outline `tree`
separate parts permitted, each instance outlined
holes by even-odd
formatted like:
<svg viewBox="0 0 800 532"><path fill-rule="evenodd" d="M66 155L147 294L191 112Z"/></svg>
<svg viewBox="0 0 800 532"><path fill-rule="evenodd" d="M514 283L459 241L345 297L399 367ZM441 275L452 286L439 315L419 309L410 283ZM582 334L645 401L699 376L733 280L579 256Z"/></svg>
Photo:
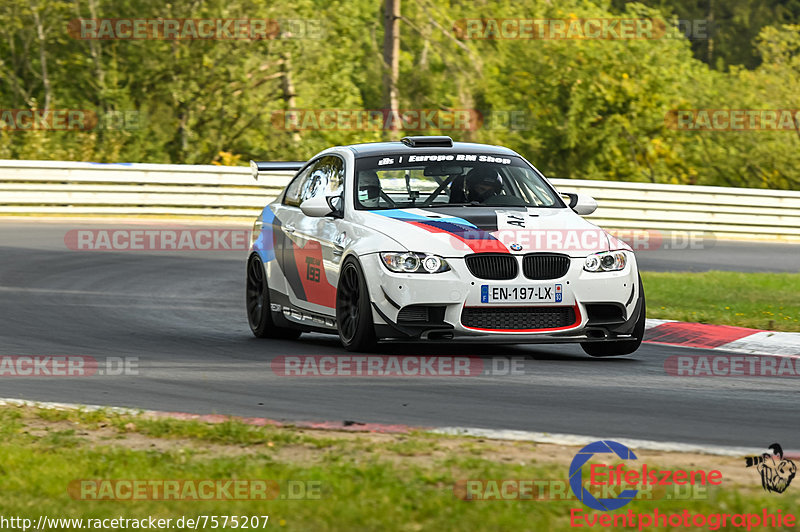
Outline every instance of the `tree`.
<svg viewBox="0 0 800 532"><path fill-rule="evenodd" d="M383 63L384 73L383 77L384 95L384 111L388 113L390 121L388 132L390 138L396 138L399 127L396 120L399 113L399 109L397 85L399 70L400 36L401 0L385 0L384 11L384 32Z"/></svg>

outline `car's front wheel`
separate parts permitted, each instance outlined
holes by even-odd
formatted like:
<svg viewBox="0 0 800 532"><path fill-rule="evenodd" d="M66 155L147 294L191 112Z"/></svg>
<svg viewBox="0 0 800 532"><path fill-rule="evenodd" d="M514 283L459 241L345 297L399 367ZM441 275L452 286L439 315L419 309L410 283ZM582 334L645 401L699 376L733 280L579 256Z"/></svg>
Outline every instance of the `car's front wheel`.
<svg viewBox="0 0 800 532"><path fill-rule="evenodd" d="M644 336L646 324L646 305L642 282L640 277L639 282L639 286L641 302L641 313L631 334L634 339L600 342L585 342L581 344L584 351L589 355L593 357L602 357L621 356L630 354L636 351L640 346Z"/></svg>
<svg viewBox="0 0 800 532"><path fill-rule="evenodd" d="M260 338L287 339L297 339L302 332L294 329L279 327L274 324L271 313L268 285L263 262L258 255L253 255L248 262L247 269L246 294L246 307L249 325L254 335Z"/></svg>
<svg viewBox="0 0 800 532"><path fill-rule="evenodd" d="M345 260L340 273L336 297L336 317L338 333L342 344L348 351L365 351L375 348L377 341L373 320L369 294L363 272L358 262L351 257Z"/></svg>

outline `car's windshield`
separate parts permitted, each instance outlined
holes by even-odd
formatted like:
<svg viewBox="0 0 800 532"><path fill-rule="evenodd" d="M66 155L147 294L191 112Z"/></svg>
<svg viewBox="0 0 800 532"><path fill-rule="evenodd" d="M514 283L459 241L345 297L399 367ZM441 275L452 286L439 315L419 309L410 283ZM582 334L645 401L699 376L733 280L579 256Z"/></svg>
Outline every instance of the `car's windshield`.
<svg viewBox="0 0 800 532"><path fill-rule="evenodd" d="M531 167L519 157L482 154L436 153L422 153L411 155L395 155L359 158L356 162L355 208L368 210L457 205L564 207L563 203L558 196Z"/></svg>

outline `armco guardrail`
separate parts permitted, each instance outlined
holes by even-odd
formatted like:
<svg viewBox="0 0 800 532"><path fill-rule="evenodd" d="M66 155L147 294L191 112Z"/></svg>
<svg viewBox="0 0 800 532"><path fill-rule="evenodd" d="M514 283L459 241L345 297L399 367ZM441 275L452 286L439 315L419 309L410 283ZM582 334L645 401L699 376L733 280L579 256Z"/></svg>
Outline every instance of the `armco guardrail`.
<svg viewBox="0 0 800 532"><path fill-rule="evenodd" d="M0 214L156 215L221 216L251 219L286 185L292 173L282 172L261 175L257 183L251 176L249 167L231 167L204 165L106 164L74 162L0 160ZM588 218L606 228L715 232L718 238L735 237L800 240L800 192L790 191L561 179L552 179L552 183L562 191L587 193L596 199L601 207Z"/></svg>
<svg viewBox="0 0 800 532"><path fill-rule="evenodd" d="M154 215L221 216L255 218L267 202L271 201L288 182L292 172L279 172L260 177L258 182L254 181L249 167L234 167L207 165L172 165L125 163L121 164L105 164L76 162L0 160L0 214L31 213L35 214L130 215Z"/></svg>
<svg viewBox="0 0 800 532"><path fill-rule="evenodd" d="M600 208L588 219L606 228L625 229L651 229L681 231L713 231L719 238L736 237L768 239L800 240L800 192L794 191L703 186L560 179L552 179L552 184L562 191L576 191L588 194L597 200Z"/></svg>

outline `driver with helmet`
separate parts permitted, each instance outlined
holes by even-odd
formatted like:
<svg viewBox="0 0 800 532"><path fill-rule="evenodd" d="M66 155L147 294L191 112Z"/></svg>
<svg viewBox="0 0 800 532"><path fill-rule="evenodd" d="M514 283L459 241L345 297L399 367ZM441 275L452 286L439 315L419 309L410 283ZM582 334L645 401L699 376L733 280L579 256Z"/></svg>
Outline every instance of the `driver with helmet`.
<svg viewBox="0 0 800 532"><path fill-rule="evenodd" d="M381 190L380 179L374 170L359 172L358 189L358 200L362 206L369 208L374 208L378 206Z"/></svg>
<svg viewBox="0 0 800 532"><path fill-rule="evenodd" d="M483 203L489 198L500 194L503 188L503 181L502 177L497 170L489 166L480 166L472 169L465 177L466 198L468 202L474 202Z"/></svg>

